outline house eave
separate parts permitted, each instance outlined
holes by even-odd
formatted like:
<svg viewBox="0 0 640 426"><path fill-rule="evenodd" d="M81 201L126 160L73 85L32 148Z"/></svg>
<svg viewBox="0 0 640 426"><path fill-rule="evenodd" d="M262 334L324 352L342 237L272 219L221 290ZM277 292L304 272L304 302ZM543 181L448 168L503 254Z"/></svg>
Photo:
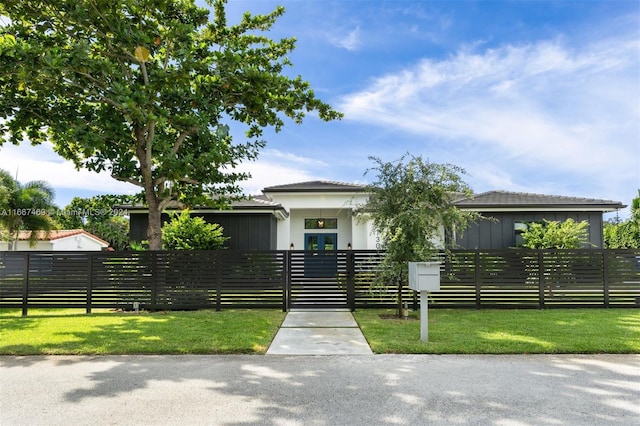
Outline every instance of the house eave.
<svg viewBox="0 0 640 426"><path fill-rule="evenodd" d="M539 212L543 211L548 212L611 212L618 211L625 206L545 206L517 206L511 207L489 206L475 206L471 207L463 206L458 206L458 210L477 212Z"/></svg>
<svg viewBox="0 0 640 426"><path fill-rule="evenodd" d="M228 209L204 208L203 207L191 209L189 212L199 214L258 214L262 213L275 215L278 219L283 218L287 218L289 214L284 207L280 206L271 208L267 208L260 206L253 207L245 206L243 207L232 207ZM148 214L148 208L138 207L123 207L130 214ZM162 212L168 214L178 212L181 209L167 209Z"/></svg>

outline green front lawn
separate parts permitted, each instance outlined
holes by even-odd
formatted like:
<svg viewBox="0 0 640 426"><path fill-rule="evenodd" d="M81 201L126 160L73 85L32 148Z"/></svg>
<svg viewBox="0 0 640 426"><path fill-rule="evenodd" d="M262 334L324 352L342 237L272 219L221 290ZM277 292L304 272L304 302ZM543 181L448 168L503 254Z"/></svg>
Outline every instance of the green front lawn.
<svg viewBox="0 0 640 426"><path fill-rule="evenodd" d="M489 354L551 353L640 353L640 309L569 309L527 310L463 310L429 309L429 342L420 342L420 321L417 313L412 313L412 319L387 319L395 310L358 310L354 315L374 353Z"/></svg>
<svg viewBox="0 0 640 426"><path fill-rule="evenodd" d="M69 354L91 355L96 354L261 354L265 353L283 320L285 314L280 311L270 310L178 311L135 314L102 310L88 315L79 310L30 309L28 317L21 317L21 310L0 310L0 355Z"/></svg>
<svg viewBox="0 0 640 426"><path fill-rule="evenodd" d="M0 310L0 355L69 354L93 355L98 354L264 354L283 320L285 313L274 310L177 311L139 314L107 311L96 311L88 316L80 310L30 309L28 317L20 317L20 310ZM375 353L447 353L470 354L543 353L640 353L640 309L473 310L430 309L429 314L429 343L420 342L420 324L417 313L412 314L412 320L388 319L394 310L357 310L354 315Z"/></svg>

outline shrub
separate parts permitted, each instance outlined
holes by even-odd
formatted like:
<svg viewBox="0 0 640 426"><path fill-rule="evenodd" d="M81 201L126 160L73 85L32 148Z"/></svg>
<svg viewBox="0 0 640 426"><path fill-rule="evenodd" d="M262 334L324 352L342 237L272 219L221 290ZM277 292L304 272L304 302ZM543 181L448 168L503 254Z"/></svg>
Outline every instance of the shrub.
<svg viewBox="0 0 640 426"><path fill-rule="evenodd" d="M207 223L202 217L192 217L188 210L183 210L180 215L175 214L170 222L165 222L162 229L162 238L164 250L212 250L224 248L225 243L229 238L223 236L223 228L218 224L213 224Z"/></svg>

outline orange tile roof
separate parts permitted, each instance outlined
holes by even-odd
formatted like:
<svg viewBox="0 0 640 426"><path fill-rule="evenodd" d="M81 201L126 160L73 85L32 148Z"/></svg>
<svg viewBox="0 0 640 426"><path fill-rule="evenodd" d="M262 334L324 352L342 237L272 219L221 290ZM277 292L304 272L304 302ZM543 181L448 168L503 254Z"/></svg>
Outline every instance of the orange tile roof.
<svg viewBox="0 0 640 426"><path fill-rule="evenodd" d="M37 240L42 241L51 241L78 235L84 235L108 246L109 243L94 235L84 230L80 229L76 229L72 230L55 230L49 231L49 235L47 239L45 231L37 231ZM30 231L20 231L18 238L20 240L28 240L30 235Z"/></svg>

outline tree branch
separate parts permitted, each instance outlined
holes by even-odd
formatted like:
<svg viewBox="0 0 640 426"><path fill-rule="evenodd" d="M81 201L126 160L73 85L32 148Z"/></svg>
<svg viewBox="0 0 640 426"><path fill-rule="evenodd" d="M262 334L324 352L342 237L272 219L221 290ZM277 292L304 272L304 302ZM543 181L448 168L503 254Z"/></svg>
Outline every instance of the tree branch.
<svg viewBox="0 0 640 426"><path fill-rule="evenodd" d="M176 155L181 146L189 135L190 135L194 132L198 132L199 128L195 126L181 132L173 146L170 152L171 155Z"/></svg>
<svg viewBox="0 0 640 426"><path fill-rule="evenodd" d="M149 82L148 76L146 68L145 61L139 61L141 70L143 75L143 82L145 86L147 86Z"/></svg>
<svg viewBox="0 0 640 426"><path fill-rule="evenodd" d="M131 178L123 177L112 173L111 177L119 181L130 183L137 186L142 187L144 187L143 183L138 181Z"/></svg>
<svg viewBox="0 0 640 426"><path fill-rule="evenodd" d="M160 211L173 207L180 208L184 207L184 204L176 200L174 200L170 198L165 198L167 199L163 199L159 204L159 207Z"/></svg>

